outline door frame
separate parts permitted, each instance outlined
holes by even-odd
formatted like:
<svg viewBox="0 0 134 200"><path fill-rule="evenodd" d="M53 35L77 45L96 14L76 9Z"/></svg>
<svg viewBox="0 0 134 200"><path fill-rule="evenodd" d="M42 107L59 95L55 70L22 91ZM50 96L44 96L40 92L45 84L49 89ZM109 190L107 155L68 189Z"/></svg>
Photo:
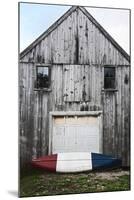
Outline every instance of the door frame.
<svg viewBox="0 0 134 200"><path fill-rule="evenodd" d="M53 130L54 121L54 117L65 116L86 116L84 117L89 116L96 116L98 118L99 124L99 149L101 154L103 151L103 128L102 124L103 124L102 118L103 120L102 113L104 113L100 110L101 111L55 111L49 112L49 142L48 153L49 155L52 154L52 144L53 146L52 142Z"/></svg>

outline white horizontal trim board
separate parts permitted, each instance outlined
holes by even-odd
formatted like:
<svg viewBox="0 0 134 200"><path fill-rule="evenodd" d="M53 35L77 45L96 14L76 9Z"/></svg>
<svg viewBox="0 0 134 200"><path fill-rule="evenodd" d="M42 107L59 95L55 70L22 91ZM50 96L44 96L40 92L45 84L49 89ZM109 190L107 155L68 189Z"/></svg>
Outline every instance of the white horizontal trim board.
<svg viewBox="0 0 134 200"><path fill-rule="evenodd" d="M50 116L71 116L69 115L76 116L87 116L94 115L98 115L102 114L102 113L101 109L100 111L55 111L49 112Z"/></svg>
<svg viewBox="0 0 134 200"><path fill-rule="evenodd" d="M91 153L85 152L71 152L67 153L58 153L56 169L57 172L76 172L83 171L92 170L92 162Z"/></svg>

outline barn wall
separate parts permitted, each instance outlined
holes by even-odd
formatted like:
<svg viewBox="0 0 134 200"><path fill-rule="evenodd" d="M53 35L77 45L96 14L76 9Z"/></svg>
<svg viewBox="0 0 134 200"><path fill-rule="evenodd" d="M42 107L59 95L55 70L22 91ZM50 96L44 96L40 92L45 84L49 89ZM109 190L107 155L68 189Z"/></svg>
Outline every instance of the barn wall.
<svg viewBox="0 0 134 200"><path fill-rule="evenodd" d="M48 121L49 104L48 101L49 96L48 94L41 91L36 91L35 89L36 69L35 64L31 63L32 64L26 63L20 63L19 69L19 73L20 77L19 78L20 88L19 92L20 98L19 106L20 104L20 114L19 118L20 124L20 161L21 163L28 162L32 157L34 158L41 155L46 154L48 151L47 147L48 139L48 125L47 127Z"/></svg>
<svg viewBox="0 0 134 200"><path fill-rule="evenodd" d="M123 163L129 163L130 157L130 119L130 70L128 66L126 66L122 68L120 67L117 68L118 85L119 91L117 94L117 120L118 124L117 129L119 136L118 147L119 155L122 154L123 156ZM121 150L122 152L119 151L121 145ZM127 80L127 76L128 78L128 83Z"/></svg>
<svg viewBox="0 0 134 200"><path fill-rule="evenodd" d="M130 67L129 63L111 43L85 15L82 11L78 9L69 16L54 30L36 46L21 60L19 69L20 79L19 77L20 87L20 155L22 163L31 160L32 157L36 157L48 153L48 143L49 111L80 111L84 101L88 106L88 110L103 110L103 152L112 155L123 158L123 165L129 165L130 112L130 79L129 75L130 71ZM51 91L35 90L36 71L36 65L41 63L46 64L51 64ZM102 90L104 86L104 76L103 72L105 64L115 66L116 70L116 81L117 91L110 91L110 92Z"/></svg>
<svg viewBox="0 0 134 200"><path fill-rule="evenodd" d="M116 77L117 91L115 92L108 92L108 91L103 93L103 109L104 123L103 127L104 139L104 143L103 147L104 149L104 153L114 155L120 158L123 158L123 165L129 165L130 159L130 107L130 82L129 67L127 66L120 66L116 67ZM127 83L127 79L128 77L128 81Z"/></svg>
<svg viewBox="0 0 134 200"><path fill-rule="evenodd" d="M21 63L20 72L20 112L21 110L20 119L21 142L22 156L24 159L28 159L30 157L36 157L48 153L48 127L49 123L48 118L50 111L77 111L81 110L82 103L85 101L88 106L88 110L103 110L103 152L109 155L113 155L119 157L123 157L123 164L129 163L129 157L128 153L129 145L129 125L130 120L129 117L130 110L129 93L130 88L129 83L126 79L126 75L129 81L130 77L129 76L129 67L116 66L116 79L117 91L103 91L103 66L77 65L53 65L51 68L51 92L37 91L34 87L35 80L35 76L36 64L31 64ZM27 157L28 158L24 158L23 154Z"/></svg>
<svg viewBox="0 0 134 200"><path fill-rule="evenodd" d="M19 80L19 84L20 88L19 93L20 96L19 100L20 100L19 104L20 108L19 107L20 113L19 117L20 127L20 162L22 163L30 160L32 155L32 141L34 129L33 123L34 119L34 112L33 107L34 103L33 92L33 75L32 77L34 66L33 64L27 64L21 63L19 66L19 76L20 74Z"/></svg>
<svg viewBox="0 0 134 200"><path fill-rule="evenodd" d="M55 101L52 103L54 107L54 111L56 109L61 109L57 107L64 106L64 109L69 109L66 105L70 104L70 110L71 108L71 104L81 104L79 103L85 101L90 105L96 105L101 106L101 98L102 78L102 74L101 76L102 71L102 67L100 66L80 65L53 65L52 70L51 80L52 82L52 97ZM54 78L58 75L58 79ZM80 107L77 109L80 110ZM97 79L95 78L98 77Z"/></svg>

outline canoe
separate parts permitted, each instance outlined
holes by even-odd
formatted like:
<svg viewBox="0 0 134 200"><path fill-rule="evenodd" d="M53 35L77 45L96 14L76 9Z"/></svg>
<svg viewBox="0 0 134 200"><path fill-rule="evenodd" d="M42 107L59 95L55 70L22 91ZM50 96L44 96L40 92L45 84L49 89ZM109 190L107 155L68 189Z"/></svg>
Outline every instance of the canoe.
<svg viewBox="0 0 134 200"><path fill-rule="evenodd" d="M44 156L32 160L32 165L35 167L41 168L49 171L56 172L68 173L71 172L82 172L91 170L102 169L115 168L121 166L121 160L107 155L97 153L89 152L71 152L67 153L61 153Z"/></svg>

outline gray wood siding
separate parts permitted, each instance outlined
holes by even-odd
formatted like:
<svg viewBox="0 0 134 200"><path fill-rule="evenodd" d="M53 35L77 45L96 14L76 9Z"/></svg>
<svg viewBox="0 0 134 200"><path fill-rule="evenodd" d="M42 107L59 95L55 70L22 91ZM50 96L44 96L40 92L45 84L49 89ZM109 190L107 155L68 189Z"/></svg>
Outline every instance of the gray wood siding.
<svg viewBox="0 0 134 200"><path fill-rule="evenodd" d="M117 82L119 90L117 94L117 121L118 125L117 127L117 131L119 135L118 142L118 147L119 155L123 155L123 163L129 163L130 149L130 70L128 66L125 67L118 67L117 70L116 68L118 81ZM128 84L126 81L126 74L128 77Z"/></svg>
<svg viewBox="0 0 134 200"><path fill-rule="evenodd" d="M36 91L34 87L35 83L36 69L35 65L33 64L20 63L19 70L20 78L19 76L20 89L19 93L20 97L20 104L19 102L20 108L20 114L19 118L20 124L20 162L29 161L33 156L33 158L47 153L48 149L47 150L48 136L48 125L47 127L48 121L48 111L49 107L48 102L48 95L45 93L41 91Z"/></svg>
<svg viewBox="0 0 134 200"><path fill-rule="evenodd" d="M47 63L55 63L77 64L75 63L84 64L104 64L121 65L125 65L130 64L124 57L114 46L102 33L87 17L82 11L78 9L69 16L54 30L37 45L25 56L24 55L23 61L33 61Z"/></svg>
<svg viewBox="0 0 134 200"><path fill-rule="evenodd" d="M19 92L20 98L19 97L20 103L19 101L20 111L19 119L20 125L20 147L21 145L20 152L20 160L23 164L23 161L29 161L27 160L31 159L32 153L32 140L34 128L33 124L34 116L34 112L33 107L34 103L33 92L33 75L32 77L33 71L33 64L27 64L21 63L19 66L19 76L20 74L19 80L20 88Z"/></svg>
<svg viewBox="0 0 134 200"><path fill-rule="evenodd" d="M34 105L34 121L33 128L34 126L33 138L33 142L32 157L34 157L35 158L45 154L47 154L48 150L47 148L48 140L48 107L49 109L48 102L48 95L41 92L34 91L34 100L35 104Z"/></svg>
<svg viewBox="0 0 134 200"><path fill-rule="evenodd" d="M103 115L104 119L103 130L104 137L103 142L104 153L114 155L120 158L122 158L123 162L123 165L129 165L130 159L130 107L130 77L129 72L130 70L128 66L117 66L116 69L116 84L117 92L106 92L106 90L103 94ZM126 80L126 79L126 75L128 78L128 84Z"/></svg>
<svg viewBox="0 0 134 200"><path fill-rule="evenodd" d="M48 118L50 111L79 111L84 100L87 101L88 106L90 110L103 110L103 149L104 153L113 155L119 157L123 157L123 164L129 163L129 158L128 151L130 143L129 139L130 113L130 104L129 99L130 87L129 82L125 81L126 75L130 80L129 73L129 66L116 66L116 87L117 91L113 92L103 91L103 72L104 68L103 66L87 65L55 65L51 66L51 92L37 91L35 90L34 85L35 80L36 64L32 64L20 63L20 118L21 144L21 157L28 160L31 156L35 157L48 153L48 127L49 123ZM85 99L83 99L83 91L85 91Z"/></svg>

